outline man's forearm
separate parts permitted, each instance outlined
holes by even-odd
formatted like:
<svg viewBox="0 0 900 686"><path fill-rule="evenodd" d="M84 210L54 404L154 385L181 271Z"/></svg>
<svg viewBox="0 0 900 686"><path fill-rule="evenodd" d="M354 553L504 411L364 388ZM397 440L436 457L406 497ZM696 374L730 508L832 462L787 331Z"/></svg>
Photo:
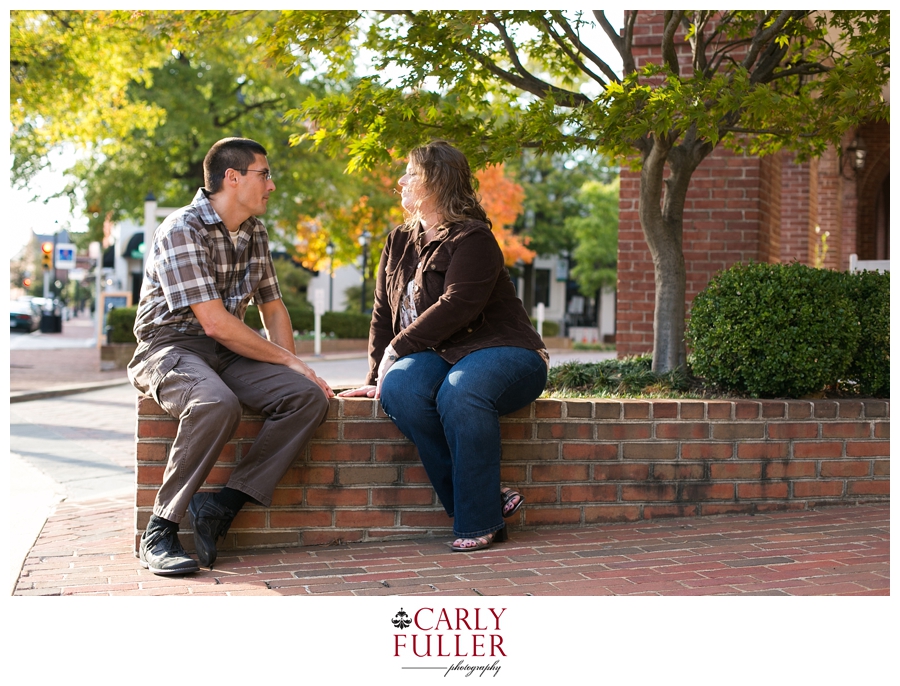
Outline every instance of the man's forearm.
<svg viewBox="0 0 900 686"><path fill-rule="evenodd" d="M268 341L228 312L226 317L221 317L214 327L210 328L207 332L209 336L228 349L242 356L259 361L289 366L295 357L292 351L274 341Z"/></svg>
<svg viewBox="0 0 900 686"><path fill-rule="evenodd" d="M271 342L262 337L225 309L221 300L210 300L190 306L203 329L205 334L233 352L254 360L290 366L291 360L296 359L290 351Z"/></svg>
<svg viewBox="0 0 900 686"><path fill-rule="evenodd" d="M293 354L297 354L293 336L293 330L289 314L282 301L278 300L259 306L261 318L269 340Z"/></svg>
<svg viewBox="0 0 900 686"><path fill-rule="evenodd" d="M283 317L279 316L279 308L270 304L260 307L261 312L267 310L263 316L268 319L267 327L272 326L278 339L274 342L263 338L226 310L220 300L212 300L190 305L206 334L231 351L250 359L285 366L309 378L322 388L327 397L333 396L333 392L325 381L319 378L311 368L294 354L293 340L289 317L282 301L277 301L283 311ZM277 344L279 339L285 346Z"/></svg>

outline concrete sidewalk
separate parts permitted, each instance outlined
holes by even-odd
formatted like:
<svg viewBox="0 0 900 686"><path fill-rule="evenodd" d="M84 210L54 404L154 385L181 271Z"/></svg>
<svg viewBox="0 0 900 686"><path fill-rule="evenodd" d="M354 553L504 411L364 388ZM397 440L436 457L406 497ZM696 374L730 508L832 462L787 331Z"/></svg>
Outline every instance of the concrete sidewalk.
<svg viewBox="0 0 900 686"><path fill-rule="evenodd" d="M14 595L302 595L306 596L431 595L489 596L507 595L889 595L889 506L885 504L827 508L814 511L672 519L600 525L564 530L513 531L510 541L476 553L452 553L442 538L222 553L213 569L181 577L158 577L142 569L132 553L132 500L131 496L61 505L49 519L24 564Z"/></svg>

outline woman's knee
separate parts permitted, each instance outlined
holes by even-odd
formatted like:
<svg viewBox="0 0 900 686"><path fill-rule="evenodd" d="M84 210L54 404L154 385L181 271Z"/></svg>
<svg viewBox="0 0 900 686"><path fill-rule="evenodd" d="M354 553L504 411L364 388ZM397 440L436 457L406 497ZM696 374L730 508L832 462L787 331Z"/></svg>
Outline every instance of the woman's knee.
<svg viewBox="0 0 900 686"><path fill-rule="evenodd" d="M390 416L396 416L403 413L408 403L404 402L409 391L404 389L403 375L398 373L388 373L383 380L381 390L380 401L385 412Z"/></svg>
<svg viewBox="0 0 900 686"><path fill-rule="evenodd" d="M456 384L450 383L444 383L437 395L436 400L437 410L443 419L464 421L469 417L482 412L494 413L494 399L475 383Z"/></svg>

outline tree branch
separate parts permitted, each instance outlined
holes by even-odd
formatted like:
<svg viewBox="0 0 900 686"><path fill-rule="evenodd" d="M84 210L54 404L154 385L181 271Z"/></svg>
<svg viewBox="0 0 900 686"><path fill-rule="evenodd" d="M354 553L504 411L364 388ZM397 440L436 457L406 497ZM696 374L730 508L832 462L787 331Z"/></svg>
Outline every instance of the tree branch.
<svg viewBox="0 0 900 686"><path fill-rule="evenodd" d="M66 30L73 30L73 25L65 18L62 15L59 11L47 10L47 14L58 21L63 25Z"/></svg>
<svg viewBox="0 0 900 686"><path fill-rule="evenodd" d="M750 83L766 83L770 82L774 71L786 54L788 49L788 45L782 45L772 42L766 48L763 52L755 70L750 74Z"/></svg>
<svg viewBox="0 0 900 686"><path fill-rule="evenodd" d="M784 78L796 75L812 75L830 72L833 68L817 63L802 63L790 68L779 71L772 74L769 81L773 81L777 79Z"/></svg>
<svg viewBox="0 0 900 686"><path fill-rule="evenodd" d="M708 45L717 38L722 31L723 27L727 26L730 22L735 12L734 10L730 11L725 11L716 22L707 42Z"/></svg>
<svg viewBox="0 0 900 686"><path fill-rule="evenodd" d="M582 104L590 104L591 100L586 95L557 87L540 80L527 72L525 78L503 69L483 55L463 44L462 50L495 76L520 89L544 99L549 95L562 96L564 102L558 104L570 107L576 107Z"/></svg>
<svg viewBox="0 0 900 686"><path fill-rule="evenodd" d="M565 43L562 37L554 29L548 20L541 14L540 20L544 26L546 31L569 58L580 70L602 86L606 86L607 82L587 67L582 61Z"/></svg>
<svg viewBox="0 0 900 686"><path fill-rule="evenodd" d="M694 32L690 40L692 51L692 64L695 75L702 75L708 78L706 51L707 43L704 39L703 33L708 21L709 16L706 11L701 10L695 13L693 17ZM685 16L682 21L686 25L686 29L690 29L691 21Z"/></svg>
<svg viewBox="0 0 900 686"><path fill-rule="evenodd" d="M499 20L493 12L486 12L490 18L490 22L497 28L512 63L515 68L523 77L538 80L533 75L524 68L518 56L515 45L507 33L505 25Z"/></svg>
<svg viewBox="0 0 900 686"><path fill-rule="evenodd" d="M555 11L550 13L558 25L562 28L566 35L579 51L582 54L595 64L608 79L617 83L622 82L617 74L611 69L607 63L581 42L580 38L565 19L560 12Z"/></svg>
<svg viewBox="0 0 900 686"><path fill-rule="evenodd" d="M717 73L723 61L728 60L736 67L739 66L737 61L731 55L731 53L750 43L749 39L740 39L742 40L730 41L713 52L711 56L711 62L709 68L709 74Z"/></svg>
<svg viewBox="0 0 900 686"><path fill-rule="evenodd" d="M768 13L760 20L758 33L753 38L747 55L741 65L750 72L760 53L777 35L791 19L795 19L800 20L809 14L809 11L799 10L782 11L767 29L762 28L774 13Z"/></svg>
<svg viewBox="0 0 900 686"><path fill-rule="evenodd" d="M685 11L666 10L664 15L665 19L665 24L661 44L663 60L668 65L671 72L677 76L680 76L680 68L677 54L674 44L674 37L683 15Z"/></svg>
<svg viewBox="0 0 900 686"><path fill-rule="evenodd" d="M224 127L239 119L246 114L251 111L261 108L283 101L284 98L279 97L268 100L260 101L250 105L246 105L241 111L237 112L231 116L222 118L215 116L213 122L216 127Z"/></svg>
<svg viewBox="0 0 900 686"><path fill-rule="evenodd" d="M624 47L624 41L606 17L603 10L592 10L593 14L601 27L618 52L621 54Z"/></svg>
<svg viewBox="0 0 900 686"><path fill-rule="evenodd" d="M629 74L635 72L635 66L633 56L631 51L632 43L633 28L636 16L636 10L626 14L624 30L625 34L624 38L620 36L616 30L607 19L603 10L593 10L593 13L599 24L621 57L623 62L623 74Z"/></svg>

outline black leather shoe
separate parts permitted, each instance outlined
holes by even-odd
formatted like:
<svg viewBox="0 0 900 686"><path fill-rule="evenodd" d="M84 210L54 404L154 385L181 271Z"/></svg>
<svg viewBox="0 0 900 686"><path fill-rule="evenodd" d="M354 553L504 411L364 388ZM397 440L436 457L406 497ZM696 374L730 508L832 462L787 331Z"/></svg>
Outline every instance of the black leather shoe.
<svg viewBox="0 0 900 686"><path fill-rule="evenodd" d="M201 565L205 567L211 567L217 556L216 543L219 538L225 536L236 514L229 508L217 502L212 493L202 492L194 495L190 501L189 508L193 521L193 536L197 554Z"/></svg>
<svg viewBox="0 0 900 686"><path fill-rule="evenodd" d="M163 528L148 528L141 537L139 557L141 566L158 575L176 575L193 573L199 571L199 564L185 552L178 538L176 531Z"/></svg>

